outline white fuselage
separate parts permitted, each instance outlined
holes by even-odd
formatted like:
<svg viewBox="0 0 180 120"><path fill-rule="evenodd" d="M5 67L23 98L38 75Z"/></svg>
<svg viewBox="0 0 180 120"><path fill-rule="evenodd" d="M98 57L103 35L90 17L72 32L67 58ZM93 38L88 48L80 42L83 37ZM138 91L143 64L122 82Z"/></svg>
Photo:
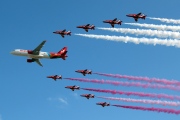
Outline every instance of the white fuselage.
<svg viewBox="0 0 180 120"><path fill-rule="evenodd" d="M39 59L44 58L49 58L50 59L48 52L39 52L39 55L28 54L28 50L19 49L15 49L15 50L10 52L11 54L19 56L25 56L31 58Z"/></svg>

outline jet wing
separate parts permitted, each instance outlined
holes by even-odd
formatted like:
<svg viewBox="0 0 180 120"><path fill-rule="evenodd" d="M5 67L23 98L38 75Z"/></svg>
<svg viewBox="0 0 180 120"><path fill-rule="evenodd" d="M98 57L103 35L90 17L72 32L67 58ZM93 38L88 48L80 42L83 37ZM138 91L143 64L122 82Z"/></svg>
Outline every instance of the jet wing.
<svg viewBox="0 0 180 120"><path fill-rule="evenodd" d="M42 63L38 60L40 59L35 59L36 63L43 67Z"/></svg>
<svg viewBox="0 0 180 120"><path fill-rule="evenodd" d="M111 25L114 29L114 24L112 24Z"/></svg>
<svg viewBox="0 0 180 120"><path fill-rule="evenodd" d="M45 39L42 43L33 50L33 55L39 55L39 53L41 49L44 45L46 41Z"/></svg>
<svg viewBox="0 0 180 120"><path fill-rule="evenodd" d="M38 64L43 67L42 63L38 60L40 59L36 59L32 58L32 60L33 60Z"/></svg>
<svg viewBox="0 0 180 120"><path fill-rule="evenodd" d="M139 18L134 18L137 23L138 19Z"/></svg>
<svg viewBox="0 0 180 120"><path fill-rule="evenodd" d="M86 32L88 32L88 29L85 29Z"/></svg>
<svg viewBox="0 0 180 120"><path fill-rule="evenodd" d="M141 15L141 11L140 13L136 14L136 16L137 16Z"/></svg>
<svg viewBox="0 0 180 120"><path fill-rule="evenodd" d="M61 35L64 39L64 35L61 34Z"/></svg>

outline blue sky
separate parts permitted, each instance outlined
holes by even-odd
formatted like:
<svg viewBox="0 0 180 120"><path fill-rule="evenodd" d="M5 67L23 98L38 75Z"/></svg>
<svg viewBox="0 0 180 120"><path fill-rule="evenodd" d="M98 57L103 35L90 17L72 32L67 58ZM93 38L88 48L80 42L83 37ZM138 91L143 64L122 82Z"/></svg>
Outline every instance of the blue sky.
<svg viewBox="0 0 180 120"><path fill-rule="evenodd" d="M90 69L94 72L98 72L153 77L180 80L179 72L180 70L180 52L179 48L156 45L157 46L150 45L116 42L86 38L74 35L74 33L86 33L84 30L75 28L76 26L89 23L93 24L97 27L110 27L110 25L102 23L103 20L116 18L120 19L124 22L135 22L132 18L127 18L125 14L142 12L146 14L150 17L154 17L179 19L178 13L180 0L150 1L144 1L138 0L134 1L128 0L124 1L110 0L112 1L82 0L75 1L71 0L67 1L51 0L0 0L1 22L1 33L0 37L1 41L0 47L2 56L0 65L1 70L0 79L0 120L37 120L41 119L45 120L74 119L87 119L85 120L100 119L108 120L115 119L161 120L159 119L167 120L171 119L176 120L180 120L178 115L162 113L142 111L112 107L107 107L103 108L94 104L105 100L97 98L88 100L79 96L81 94L92 93L98 96L128 97L124 96L107 94L90 92L81 90L73 92L63 87L70 85L78 85L84 88L93 88L110 89L128 91L159 93L165 93L171 95L178 95L179 91L151 89L146 89L134 87L126 87L77 82L64 80L56 82L45 77L49 75L60 74L64 77L70 77L104 79L112 79L96 75L88 75L85 77L80 74L73 72L78 69ZM68 57L65 62L61 59L51 60L46 59L40 60L45 67L41 67L34 63L30 64L26 62L26 57L18 57L10 54L11 50L18 48L31 50L44 40L48 40L41 51L57 52L64 46L68 46ZM113 104L117 104L137 106L180 109L179 107L175 107L130 103L115 101L107 101ZM53 31L62 29L71 30L73 36L65 36L64 40L61 36L52 33ZM126 36L125 34L99 30L98 29L87 32L91 34L117 35ZM144 20L139 20L138 23L161 24L167 24L153 20L148 19ZM121 26L115 25L116 28L138 28L128 25L122 24ZM136 37L138 36L127 34L128 36ZM139 97L130 97L134 99Z"/></svg>

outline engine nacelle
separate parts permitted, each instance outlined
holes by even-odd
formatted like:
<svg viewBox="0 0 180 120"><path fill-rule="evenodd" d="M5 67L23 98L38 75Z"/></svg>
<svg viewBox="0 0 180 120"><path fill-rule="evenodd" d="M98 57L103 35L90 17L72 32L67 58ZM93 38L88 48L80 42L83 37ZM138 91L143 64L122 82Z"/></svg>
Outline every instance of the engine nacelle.
<svg viewBox="0 0 180 120"><path fill-rule="evenodd" d="M27 54L33 54L33 51L31 50L26 51L29 53Z"/></svg>
<svg viewBox="0 0 180 120"><path fill-rule="evenodd" d="M27 59L27 62L30 63L36 61L32 59Z"/></svg>

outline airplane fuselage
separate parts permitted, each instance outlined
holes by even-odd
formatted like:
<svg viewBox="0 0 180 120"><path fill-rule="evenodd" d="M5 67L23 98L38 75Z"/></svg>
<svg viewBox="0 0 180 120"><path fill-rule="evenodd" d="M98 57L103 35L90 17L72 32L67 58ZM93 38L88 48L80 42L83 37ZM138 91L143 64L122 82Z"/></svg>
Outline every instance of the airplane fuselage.
<svg viewBox="0 0 180 120"><path fill-rule="evenodd" d="M19 56L23 56L31 58L40 59L44 58L51 59L50 53L46 52L39 52L39 55L35 55L31 54L28 53L28 50L19 49L15 49L15 50L11 52L11 54Z"/></svg>

